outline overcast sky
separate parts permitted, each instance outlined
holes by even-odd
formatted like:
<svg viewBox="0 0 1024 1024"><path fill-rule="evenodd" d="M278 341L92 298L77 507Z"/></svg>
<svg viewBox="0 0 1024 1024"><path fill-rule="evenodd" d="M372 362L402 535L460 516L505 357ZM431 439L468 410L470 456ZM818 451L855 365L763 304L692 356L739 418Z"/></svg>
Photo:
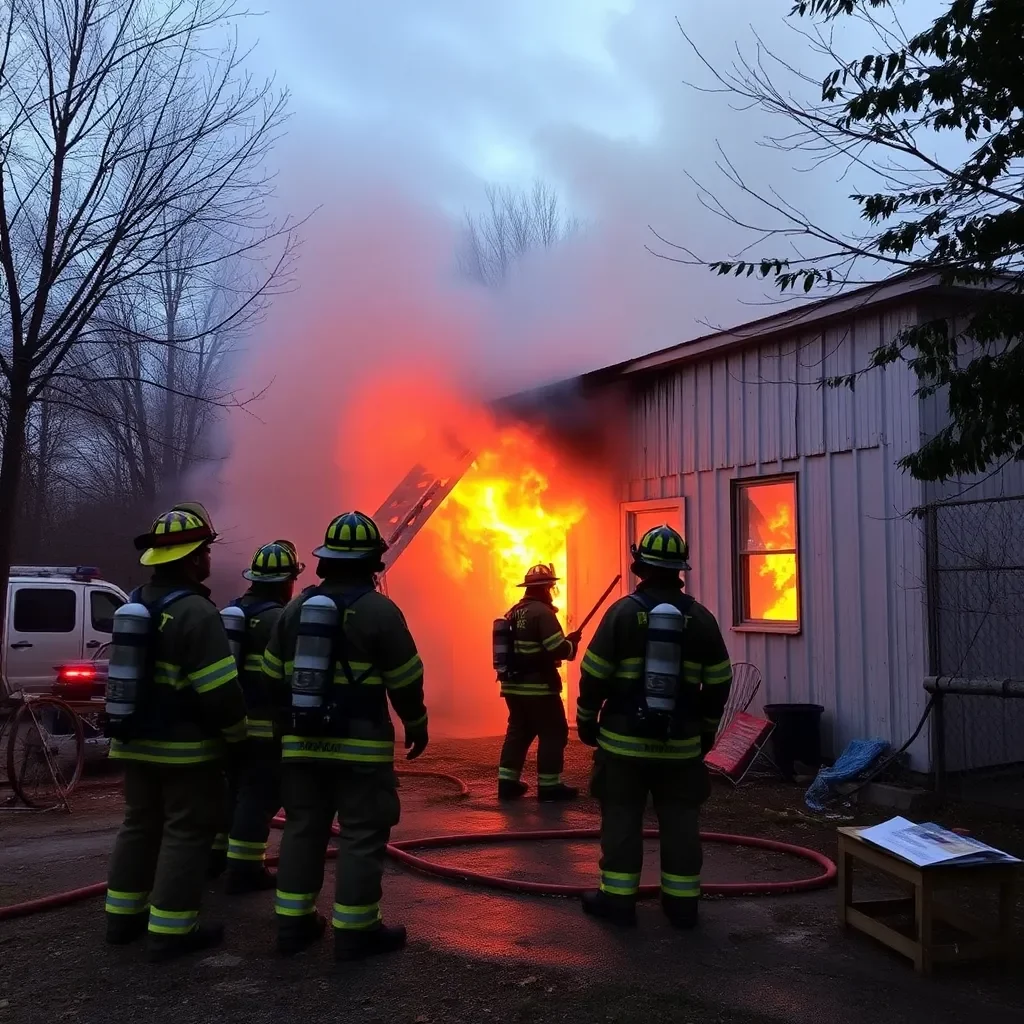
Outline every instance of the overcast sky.
<svg viewBox="0 0 1024 1024"><path fill-rule="evenodd" d="M467 207L479 207L486 181L526 185L537 175L558 188L567 206L589 224L584 243L524 271L520 282L494 301L489 335L497 347L523 342L563 353L541 376L578 371L707 332L702 320L726 327L766 312L741 305L742 291L731 281L714 281L706 272L666 263L644 251L645 243L657 244L648 226L710 255L728 255L740 238L700 206L688 172L733 198L713 167L718 140L743 170L779 187L795 186L804 208L826 212L847 189L821 179L793 181L787 164L754 145L765 119L730 109L727 100L690 89L683 80L710 81L676 26L676 16L712 61L730 61L737 43L751 51L754 31L790 54L804 47L784 21L792 0L718 0L713 4L665 0L388 0L271 0L267 14L254 23L260 41L254 60L292 90L294 118L276 156L282 167L282 197L299 214L317 203L323 207L308 229L310 264L326 259L322 246L345 246L346 218L403 206L412 241L390 224L391 244L420 251L403 257L418 287L449 272L452 238L443 234ZM318 267L304 266L305 302L319 301ZM746 298L759 299L764 289L747 289ZM815 69L808 52L803 66Z"/></svg>
<svg viewBox="0 0 1024 1024"><path fill-rule="evenodd" d="M751 182L777 188L808 212L837 223L849 218L851 181L836 182L835 171L797 175L791 158L757 147L757 138L782 126L684 84L710 82L676 24L676 17L713 64L729 63L737 46L753 54L755 33L818 81L827 72L785 18L793 0L458 0L270 0L267 14L245 26L257 42L253 70L273 72L292 92L293 119L274 156L281 169L281 202L298 216L320 207L307 226L295 292L278 299L246 365L253 391L273 385L252 416L234 418L233 451L251 453L252 466L235 460L232 481L261 481L269 443L308 453L333 449L347 387L370 386L387 410L387 375L396 371L440 372L489 396L571 376L635 355L765 315L767 288L660 260L643 248L656 242L648 226L710 257L726 257L750 240L701 207L689 172L731 202L737 199L714 168L718 141ZM480 209L486 182L526 186L535 176L547 180L588 227L576 240L530 262L500 294L459 285L452 270L463 209ZM842 47L854 57L874 48L867 33L844 20ZM936 12L942 0L909 0L910 13ZM300 459L293 488L313 486ZM359 445L372 445L380 424L368 424Z"/></svg>

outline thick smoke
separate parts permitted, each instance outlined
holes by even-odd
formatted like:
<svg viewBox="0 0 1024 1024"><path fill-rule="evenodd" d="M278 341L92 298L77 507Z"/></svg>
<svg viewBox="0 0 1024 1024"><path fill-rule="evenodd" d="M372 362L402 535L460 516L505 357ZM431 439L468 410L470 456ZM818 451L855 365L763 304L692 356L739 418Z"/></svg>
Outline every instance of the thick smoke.
<svg viewBox="0 0 1024 1024"><path fill-rule="evenodd" d="M673 20L673 4L578 1L555 5L535 0L513 6L463 0L403 7L400 17L386 5L322 2L319 19L300 22L281 4L273 4L258 57L276 67L295 92L295 123L280 148L282 206L301 214L318 207L306 225L296 290L279 299L243 363L240 390L266 394L227 424L229 454L220 469L215 518L223 537L220 571L239 572L259 542L286 535L306 553L319 543L330 517L349 506L372 513L414 462L428 462L443 437L453 432L477 452L494 439L499 422L526 415L559 454L553 489L611 513L602 543L617 544L617 472L626 446L626 420L610 405L586 404L573 384L491 411L492 399L549 384L706 331L701 322L734 323L758 314L737 305L737 284L651 256L649 224L699 250L706 239L720 254L729 239L722 223L702 208L683 170L713 175L714 139L730 116L738 137L753 139L750 119L684 88L679 79L700 77ZM478 574L459 585L442 571L441 532L424 530L388 578L426 654L447 727L498 731L500 710L486 653L489 620L504 609L502 587ZM522 261L503 290L490 292L459 282L454 268L462 210L477 205L486 179L527 186L532 175L544 177L586 226L575 238ZM715 6L714 21L730 25L725 7L746 16L751 5L734 0ZM766 168L765 159L746 142L747 167Z"/></svg>

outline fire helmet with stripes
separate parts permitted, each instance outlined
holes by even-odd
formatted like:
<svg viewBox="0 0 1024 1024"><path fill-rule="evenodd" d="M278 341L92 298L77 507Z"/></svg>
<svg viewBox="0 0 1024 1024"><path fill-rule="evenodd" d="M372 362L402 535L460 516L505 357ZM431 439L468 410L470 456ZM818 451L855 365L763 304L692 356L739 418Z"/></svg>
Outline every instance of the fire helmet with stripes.
<svg viewBox="0 0 1024 1024"><path fill-rule="evenodd" d="M678 571L690 570L688 544L679 532L668 525L664 524L653 528L644 533L639 542L631 546L631 553L635 561L652 567Z"/></svg>
<svg viewBox="0 0 1024 1024"><path fill-rule="evenodd" d="M358 511L342 513L333 519L327 529L323 545L315 549L313 553L318 558L330 560L343 559L347 560L370 559L379 559L388 548L372 518Z"/></svg>

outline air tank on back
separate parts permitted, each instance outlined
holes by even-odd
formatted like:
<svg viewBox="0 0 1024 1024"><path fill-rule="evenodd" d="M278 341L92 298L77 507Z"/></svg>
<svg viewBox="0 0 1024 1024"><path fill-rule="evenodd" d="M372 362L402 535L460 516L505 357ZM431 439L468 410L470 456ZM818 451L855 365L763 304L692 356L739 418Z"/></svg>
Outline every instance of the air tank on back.
<svg viewBox="0 0 1024 1024"><path fill-rule="evenodd" d="M137 709L139 693L147 668L151 627L151 615L146 606L136 601L121 606L114 614L112 636L105 694L106 734L113 738L123 738Z"/></svg>
<svg viewBox="0 0 1024 1024"><path fill-rule="evenodd" d="M644 694L648 710L657 716L674 716L683 670L683 645L684 617L677 607L668 603L662 603L652 608L648 615L648 621L644 671Z"/></svg>
<svg viewBox="0 0 1024 1024"><path fill-rule="evenodd" d="M291 680L291 699L293 715L304 716L322 714L325 709L328 688L333 682L333 657L334 635L338 625L338 607L331 598L321 594L311 597L302 604L298 626L294 664Z"/></svg>
<svg viewBox="0 0 1024 1024"><path fill-rule="evenodd" d="M512 633L511 624L507 618L503 617L494 619L492 627L492 664L499 681L504 681L508 675L509 665L509 658L512 648Z"/></svg>
<svg viewBox="0 0 1024 1024"><path fill-rule="evenodd" d="M230 605L220 611L220 616L226 632L232 656L241 671L241 660L246 628L246 617L244 611L236 605Z"/></svg>

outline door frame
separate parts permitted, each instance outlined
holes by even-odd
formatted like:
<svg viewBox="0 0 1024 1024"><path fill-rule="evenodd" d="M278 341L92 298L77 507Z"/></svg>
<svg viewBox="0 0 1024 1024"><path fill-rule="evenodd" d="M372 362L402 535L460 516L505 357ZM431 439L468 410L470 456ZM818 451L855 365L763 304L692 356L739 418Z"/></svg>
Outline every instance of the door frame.
<svg viewBox="0 0 1024 1024"><path fill-rule="evenodd" d="M619 546L622 578L620 582L620 597L630 593L634 587L630 566L632 562L629 552L630 545L640 539L634 535L637 513L665 511L667 523L678 529L682 536L686 537L686 500L684 496L668 498L656 498L620 503L620 541Z"/></svg>

